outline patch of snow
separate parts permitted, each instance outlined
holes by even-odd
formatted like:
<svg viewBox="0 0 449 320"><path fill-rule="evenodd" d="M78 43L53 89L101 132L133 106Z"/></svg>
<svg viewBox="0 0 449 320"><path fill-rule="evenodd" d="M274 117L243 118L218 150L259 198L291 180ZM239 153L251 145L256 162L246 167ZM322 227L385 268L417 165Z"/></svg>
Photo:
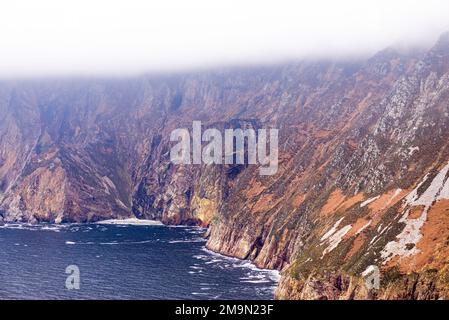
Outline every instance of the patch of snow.
<svg viewBox="0 0 449 320"><path fill-rule="evenodd" d="M396 189L394 193L390 198L384 207L384 209L389 206L392 202L402 191L402 190L403 189L399 188L397 189Z"/></svg>
<svg viewBox="0 0 449 320"><path fill-rule="evenodd" d="M379 194L378 196L371 198L367 200L360 204L360 207L364 207L369 204L375 201L380 198L380 195Z"/></svg>
<svg viewBox="0 0 449 320"><path fill-rule="evenodd" d="M399 221L405 224L403 231L396 237L396 241L390 241L381 252L381 256L385 263L392 259L395 256L405 257L417 254L420 250L415 247L422 237L421 229L427 219L428 212L433 203L441 199L449 199L449 181L446 177L449 170L449 163L435 176L430 185L422 195L418 196L418 190L426 181L429 175L426 175L422 181L418 185L405 199L407 208ZM416 206L424 206L423 211L419 217L414 219L408 217L412 208ZM415 245L411 249L407 249L407 245L411 244Z"/></svg>
<svg viewBox="0 0 449 320"><path fill-rule="evenodd" d="M391 222L390 224L386 226L382 229L381 230L382 224L380 225L379 226L377 230L378 234L373 237L369 244L370 246L374 245L377 241L381 239L380 236L388 230L391 229Z"/></svg>
<svg viewBox="0 0 449 320"><path fill-rule="evenodd" d="M352 227L352 225L346 225L346 226L342 228L329 237L328 241L329 245L328 246L323 252L323 256L328 253L335 249L339 244L342 240L343 238L349 231Z"/></svg>
<svg viewBox="0 0 449 320"><path fill-rule="evenodd" d="M403 218L401 218L400 222L404 222L406 225L402 232L395 238L398 240L388 242L387 244L381 252L381 256L385 263L392 259L395 256L405 257L416 254L420 251L416 247L416 245L422 237L420 230L427 218L427 213L426 208L418 219L407 219L408 213L409 215L409 210L407 210ZM412 249L407 249L407 245L413 244L415 245Z"/></svg>
<svg viewBox="0 0 449 320"><path fill-rule="evenodd" d="M413 190L411 198L407 197L407 204L414 206L423 205L426 207L430 207L435 201L446 198L447 200L449 197L449 181L445 178L449 170L449 162L437 175L433 180L431 184L423 194L418 198L417 195L417 189Z"/></svg>
<svg viewBox="0 0 449 320"><path fill-rule="evenodd" d="M356 235L360 234L362 232L372 223L372 220L370 220L356 232Z"/></svg>
<svg viewBox="0 0 449 320"><path fill-rule="evenodd" d="M343 216L342 218L338 220L330 230L324 234L320 240L322 242L329 238L331 235L335 233L338 227L344 218Z"/></svg>

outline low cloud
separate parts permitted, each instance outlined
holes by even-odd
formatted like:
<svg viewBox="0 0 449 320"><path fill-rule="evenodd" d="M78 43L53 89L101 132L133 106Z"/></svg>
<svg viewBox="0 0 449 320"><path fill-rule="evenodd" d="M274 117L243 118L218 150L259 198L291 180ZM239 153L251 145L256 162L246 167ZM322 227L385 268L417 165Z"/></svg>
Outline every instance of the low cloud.
<svg viewBox="0 0 449 320"><path fill-rule="evenodd" d="M411 46L427 46L436 40L440 33L449 29L449 2L441 0L416 1L412 0L365 0L264 1L208 0L163 0L158 1L138 0L79 0L75 1L53 0L15 0L0 4L0 77L19 76L79 74L113 74L117 75L169 70L180 70L228 65L273 63L309 57L338 57L356 55L369 55L392 44Z"/></svg>

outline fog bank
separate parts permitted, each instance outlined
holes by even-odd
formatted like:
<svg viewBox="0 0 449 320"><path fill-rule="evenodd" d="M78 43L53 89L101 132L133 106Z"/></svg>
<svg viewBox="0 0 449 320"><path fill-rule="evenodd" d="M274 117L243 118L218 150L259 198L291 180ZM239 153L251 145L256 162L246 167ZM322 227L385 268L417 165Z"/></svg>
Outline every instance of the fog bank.
<svg viewBox="0 0 449 320"><path fill-rule="evenodd" d="M16 0L2 3L0 10L0 76L93 75L118 75L157 71L169 71L230 65L273 63L310 57L339 57L369 55L392 44L399 44L403 46L427 46L436 40L440 33L449 29L449 1L437 0L416 1L412 0L368 0L364 1L350 0L333 1L329 0L300 1L274 0L245 1L227 0L166 0L162 1L134 0L79 0L75 1L57 0Z"/></svg>

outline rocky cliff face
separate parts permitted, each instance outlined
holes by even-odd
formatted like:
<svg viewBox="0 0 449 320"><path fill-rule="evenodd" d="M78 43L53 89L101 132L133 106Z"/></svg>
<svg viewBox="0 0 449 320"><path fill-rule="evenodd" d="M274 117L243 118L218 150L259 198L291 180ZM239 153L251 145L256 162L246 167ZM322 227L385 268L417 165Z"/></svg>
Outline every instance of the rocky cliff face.
<svg viewBox="0 0 449 320"><path fill-rule="evenodd" d="M254 261L259 267L282 269L282 278L276 294L278 298L323 299L367 298L427 299L449 298L449 35L444 35L434 47L426 52L402 53L390 48L365 61L352 62L310 61L290 65L113 80L93 79L30 81L3 81L0 85L0 221L53 222L86 222L109 218L134 216L159 220L171 224L201 224L209 227L207 246L216 252ZM273 176L261 176L256 165L174 165L169 161L170 133L175 128L191 128L193 120L200 120L205 128L279 128L279 171ZM367 290L361 274L374 265L381 269L381 289Z"/></svg>

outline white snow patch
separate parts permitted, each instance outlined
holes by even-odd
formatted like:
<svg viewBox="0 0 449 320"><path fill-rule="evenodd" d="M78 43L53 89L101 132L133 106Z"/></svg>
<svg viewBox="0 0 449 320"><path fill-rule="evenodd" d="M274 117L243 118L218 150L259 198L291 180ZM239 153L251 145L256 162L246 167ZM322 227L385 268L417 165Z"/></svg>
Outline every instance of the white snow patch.
<svg viewBox="0 0 449 320"><path fill-rule="evenodd" d="M436 201L445 198L449 198L449 182L446 178L447 173L449 169L449 162L437 175L433 180L431 184L423 194L418 198L417 191L418 191L416 187L406 198L407 204L414 206L423 205L429 207ZM420 186L423 184L421 182Z"/></svg>
<svg viewBox="0 0 449 320"><path fill-rule="evenodd" d="M380 198L380 195L379 194L378 196L371 198L367 200L360 204L360 207L364 207L369 204L375 201Z"/></svg>
<svg viewBox="0 0 449 320"><path fill-rule="evenodd" d="M390 241L384 248L381 252L381 256L385 263L392 259L395 256L405 257L416 254L420 251L416 247L416 245L422 237L420 230L424 223L427 217L427 211L424 211L419 218L415 219L407 219L410 210L407 210L404 216L400 220L400 222L404 222L406 225L402 232L396 237L397 241ZM413 244L415 245L412 249L407 249L407 245Z"/></svg>
<svg viewBox="0 0 449 320"><path fill-rule="evenodd" d="M320 240L322 242L329 238L331 235L335 233L338 227L344 218L343 216L342 218L338 220L330 230L324 234Z"/></svg>
<svg viewBox="0 0 449 320"><path fill-rule="evenodd" d="M349 231L352 227L352 225L347 225L342 228L330 236L327 241L329 244L327 248L323 251L323 256L336 248L342 240L343 238Z"/></svg>
<svg viewBox="0 0 449 320"><path fill-rule="evenodd" d="M418 185L405 199L407 208L399 221L406 224L402 232L396 237L396 241L390 241L381 252L381 256L385 264L395 256L405 257L417 254L420 250L416 248L416 245L422 237L421 229L425 222L426 221L428 212L433 203L441 199L449 199L449 181L446 177L449 170L449 162L435 177L428 188L426 190L420 197L418 194L418 190L426 181L429 175L426 175L422 181ZM410 208L415 206L424 206L423 212L421 213L420 217L413 219L409 218ZM407 249L407 245L411 244L415 245L411 249Z"/></svg>
<svg viewBox="0 0 449 320"><path fill-rule="evenodd" d="M373 237L369 244L370 246L373 245L378 237L377 235Z"/></svg>
<svg viewBox="0 0 449 320"><path fill-rule="evenodd" d="M384 209L388 207L392 202L403 190L401 188L397 188L399 189L396 189L394 193L390 198L384 207Z"/></svg>
<svg viewBox="0 0 449 320"><path fill-rule="evenodd" d="M364 231L372 222L372 220L369 220L366 224L361 227L356 233L356 235L357 235Z"/></svg>

